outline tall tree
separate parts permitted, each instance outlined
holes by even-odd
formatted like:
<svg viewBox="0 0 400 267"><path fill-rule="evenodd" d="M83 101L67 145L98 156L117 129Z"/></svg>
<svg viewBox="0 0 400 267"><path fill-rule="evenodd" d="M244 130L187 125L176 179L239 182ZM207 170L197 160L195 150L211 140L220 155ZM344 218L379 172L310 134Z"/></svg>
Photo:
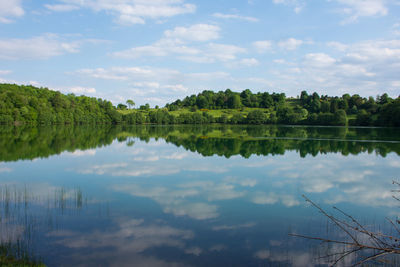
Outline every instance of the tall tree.
<svg viewBox="0 0 400 267"><path fill-rule="evenodd" d="M131 106L135 106L135 102L133 100L129 99L126 101L126 103L129 107L130 110Z"/></svg>

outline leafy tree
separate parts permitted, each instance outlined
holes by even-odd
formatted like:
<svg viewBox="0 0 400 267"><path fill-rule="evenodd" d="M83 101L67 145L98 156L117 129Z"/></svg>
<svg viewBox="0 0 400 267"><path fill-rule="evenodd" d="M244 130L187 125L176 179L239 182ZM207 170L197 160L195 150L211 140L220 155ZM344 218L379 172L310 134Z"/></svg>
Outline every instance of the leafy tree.
<svg viewBox="0 0 400 267"><path fill-rule="evenodd" d="M127 108L127 106L121 103L117 105L117 108L120 110L126 110Z"/></svg>
<svg viewBox="0 0 400 267"><path fill-rule="evenodd" d="M129 99L126 101L126 103L129 107L129 109L133 106L135 106L135 102L133 100Z"/></svg>
<svg viewBox="0 0 400 267"><path fill-rule="evenodd" d="M347 123L347 116L345 111L343 110L337 110L334 115L335 124L339 126L345 126Z"/></svg>
<svg viewBox="0 0 400 267"><path fill-rule="evenodd" d="M251 124L263 124L266 122L267 118L264 112L260 110L252 110L254 111L250 111L246 119L246 123Z"/></svg>
<svg viewBox="0 0 400 267"><path fill-rule="evenodd" d="M231 95L228 99L228 107L232 109L235 109L240 108L241 104L241 99L239 95L235 94L233 95Z"/></svg>

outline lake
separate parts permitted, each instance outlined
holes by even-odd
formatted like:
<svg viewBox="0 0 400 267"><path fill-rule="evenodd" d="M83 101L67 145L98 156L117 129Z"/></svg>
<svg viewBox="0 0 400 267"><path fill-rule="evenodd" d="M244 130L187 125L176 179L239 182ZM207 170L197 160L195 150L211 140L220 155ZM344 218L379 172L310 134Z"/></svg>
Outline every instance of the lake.
<svg viewBox="0 0 400 267"><path fill-rule="evenodd" d="M399 193L391 191L398 189L391 181L400 179L400 129L390 128L302 127L287 126L102 126L0 127L0 234L0 241L24 255L43 261L47 266L288 266L320 266L324 264L324 256L339 249L336 245L322 246L318 242L288 235L294 233L319 237L346 238L320 212L305 201L303 194L323 208L334 213L333 206L339 207L372 229L390 231L390 226L384 217L395 218L399 215L399 202L391 196Z"/></svg>

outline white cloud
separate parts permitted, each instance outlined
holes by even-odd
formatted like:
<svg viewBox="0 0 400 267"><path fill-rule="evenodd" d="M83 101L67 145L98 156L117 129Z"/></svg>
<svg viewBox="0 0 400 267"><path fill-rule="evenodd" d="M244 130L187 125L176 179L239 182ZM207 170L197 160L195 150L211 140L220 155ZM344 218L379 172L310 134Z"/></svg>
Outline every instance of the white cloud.
<svg viewBox="0 0 400 267"><path fill-rule="evenodd" d="M156 57L177 56L177 58L182 60L200 63L212 63L217 61L224 62L235 60L238 54L246 52L246 49L235 45L212 43L208 44L204 47L198 48L193 48L169 39L162 39L151 45L136 47L126 50L113 53L112 55L116 57L128 59L149 56Z"/></svg>
<svg viewBox="0 0 400 267"><path fill-rule="evenodd" d="M212 227L212 230L216 231L227 230L235 230L243 228L250 228L255 226L257 224L253 222L249 222L247 223L235 225L221 225Z"/></svg>
<svg viewBox="0 0 400 267"><path fill-rule="evenodd" d="M257 18L253 17L237 15L238 14L229 14L215 13L214 12L213 17L225 19L234 19L243 20L251 22L255 22L260 21Z"/></svg>
<svg viewBox="0 0 400 267"><path fill-rule="evenodd" d="M133 158L134 161L137 162L152 162L159 161L160 159L160 157L156 155L152 156L148 156L146 157L138 156Z"/></svg>
<svg viewBox="0 0 400 267"><path fill-rule="evenodd" d="M293 7L294 12L296 13L300 13L304 7L305 6L305 2L302 0L273 0L273 3L276 4L282 4L288 6Z"/></svg>
<svg viewBox="0 0 400 267"><path fill-rule="evenodd" d="M241 60L240 60L239 64L243 66L245 66L250 67L259 65L259 61L257 59L253 58L245 58Z"/></svg>
<svg viewBox="0 0 400 267"><path fill-rule="evenodd" d="M127 59L131 59L148 56L155 57L161 57L174 56L178 59L188 61L199 63L213 63L217 61L224 62L236 60L238 54L247 52L247 50L241 47L229 44L211 43L194 47L189 45L190 42L204 42L219 38L220 28L216 26L207 24L197 24L189 27L177 27L172 30L165 31L163 38L149 45L135 47L125 50L112 53L113 56ZM245 59L242 63L247 66L253 66L257 64L256 59Z"/></svg>
<svg viewBox="0 0 400 267"><path fill-rule="evenodd" d="M387 15L388 11L386 4L386 0L334 0L344 7L339 11L349 17L342 22L345 23L349 23L357 21L360 17L383 16Z"/></svg>
<svg viewBox="0 0 400 267"><path fill-rule="evenodd" d="M136 82L132 83L133 86L138 87L156 88L160 88L160 84L157 82Z"/></svg>
<svg viewBox="0 0 400 267"><path fill-rule="evenodd" d="M278 203L279 201L284 205L287 207L297 206L301 203L291 195L287 195L281 194L279 195L273 192L268 193L262 192L256 192L251 198L251 202L262 205L270 205Z"/></svg>
<svg viewBox="0 0 400 267"><path fill-rule="evenodd" d="M279 47L286 50L295 50L301 45L305 42L304 41L293 38L289 38L289 39L281 41L278 44Z"/></svg>
<svg viewBox="0 0 400 267"><path fill-rule="evenodd" d="M0 70L0 75L7 75L11 73L13 72L9 70L8 70Z"/></svg>
<svg viewBox="0 0 400 267"><path fill-rule="evenodd" d="M272 42L268 40L262 40L264 41L259 41L253 42L253 45L255 48L259 53L263 53L271 49L272 47Z"/></svg>
<svg viewBox="0 0 400 267"><path fill-rule="evenodd" d="M103 11L111 14L116 17L115 21L121 24L125 24L129 25L134 24L144 24L147 19L159 19L172 17L177 15L194 13L196 10L196 5L185 3L184 0L153 0L149 1L139 0L88 0L84 1L80 0L60 0L60 2L64 4L46 5L47 8L54 11L65 11L80 8L85 8L93 10L95 12Z"/></svg>
<svg viewBox="0 0 400 267"><path fill-rule="evenodd" d="M175 85L166 85L165 87L172 90L172 91L177 92L185 93L186 92L189 90L188 88L181 84L177 84Z"/></svg>
<svg viewBox="0 0 400 267"><path fill-rule="evenodd" d="M328 42L327 45L329 47L331 47L341 52L345 51L348 47L348 46L342 43L338 42Z"/></svg>
<svg viewBox="0 0 400 267"><path fill-rule="evenodd" d="M116 218L109 229L103 231L93 230L84 233L71 231L59 231L49 232L47 235L51 237L57 237L55 243L73 249L90 248L91 252L87 253L83 256L75 256L70 259L70 265L76 266L79 265L85 266L98 265L99 260L106 263L110 258L113 258L113 266L126 266L127 262L132 266L185 266L181 263L172 261L165 261L152 256L145 256L142 252L156 248L163 247L170 247L187 253L191 252L196 254L196 248L187 248L186 243L195 237L193 231L182 229L172 227L164 223L147 221L143 219L121 218Z"/></svg>
<svg viewBox="0 0 400 267"><path fill-rule="evenodd" d="M180 40L189 41L198 41L202 42L217 39L219 38L220 27L208 24L196 24L189 27L176 27L172 30L168 30L163 33L166 38L171 38Z"/></svg>
<svg viewBox="0 0 400 267"><path fill-rule="evenodd" d="M75 150L75 151L71 153L72 152L68 152L67 155L74 157L92 156L96 155L96 150L94 149L91 149L87 150Z"/></svg>
<svg viewBox="0 0 400 267"><path fill-rule="evenodd" d="M79 9L79 7L75 5L61 4L57 4L53 5L45 4L45 7L50 10L52 11L61 12L66 12L75 10Z"/></svg>
<svg viewBox="0 0 400 267"><path fill-rule="evenodd" d="M150 45L135 47L125 50L112 53L112 55L119 58L132 59L146 56L150 56L163 57L171 55L196 55L200 53L199 49L189 47L185 45L178 41L169 39L162 39Z"/></svg>
<svg viewBox="0 0 400 267"><path fill-rule="evenodd" d="M311 54L306 54L304 57L304 64L305 64L310 67L317 68L325 67L329 67L337 62L336 61L336 60L328 55L323 53L309 53Z"/></svg>
<svg viewBox="0 0 400 267"><path fill-rule="evenodd" d="M163 211L166 213L170 213L176 216L187 216L194 219L199 220L203 220L217 218L219 215L217 211L217 205L212 205L205 203L175 202L165 205Z"/></svg>
<svg viewBox="0 0 400 267"><path fill-rule="evenodd" d="M109 69L100 68L92 69L82 69L77 71L76 73L81 74L95 78L110 80L129 80L129 79L133 80L140 77L144 78L149 77L154 77L158 73L164 72L168 72L168 70L158 69L154 69L138 67L113 67ZM136 83L136 85L143 85L145 84Z"/></svg>
<svg viewBox="0 0 400 267"><path fill-rule="evenodd" d="M21 4L21 0L4 0L0 1L0 23L10 23L14 21L9 17L13 18L23 16L25 12L24 11Z"/></svg>
<svg viewBox="0 0 400 267"><path fill-rule="evenodd" d="M373 63L384 62L390 61L395 63L399 62L400 56L400 40L372 40L358 43L348 47L346 51L346 58L349 60L359 62L369 62Z"/></svg>
<svg viewBox="0 0 400 267"><path fill-rule="evenodd" d="M10 172L13 170L11 168L5 167L0 166L0 173L5 172Z"/></svg>
<svg viewBox="0 0 400 267"><path fill-rule="evenodd" d="M189 188L179 189L160 187L146 188L131 184L133 185L114 186L115 191L125 192L135 196L151 198L162 206L165 213L173 214L176 216L187 216L194 219L201 220L209 219L218 217L217 206L206 203L198 202L193 202L190 199L191 196L196 196L199 192L194 188Z"/></svg>
<svg viewBox="0 0 400 267"><path fill-rule="evenodd" d="M67 89L67 91L75 94L92 94L96 93L96 89L92 87L87 87L75 86L77 87L72 87L69 89Z"/></svg>
<svg viewBox="0 0 400 267"><path fill-rule="evenodd" d="M370 95L382 94L382 88L391 95L398 96L398 87L396 87L396 81L398 81L398 70L400 67L400 40L369 40L351 44L335 42L327 42L326 46L333 49L332 51L328 50L321 52L308 53L303 56L301 60L291 62L290 66L281 65L281 68L272 72L277 78L276 82L287 88L314 88L311 90L320 90L324 88L326 93L335 95L347 92L352 94L357 93L365 96Z"/></svg>
<svg viewBox="0 0 400 267"><path fill-rule="evenodd" d="M256 192L253 196L251 200L253 203L258 204L264 205L267 204L274 204L278 202L279 200L279 196L274 193L271 193L267 194L263 192Z"/></svg>
<svg viewBox="0 0 400 267"><path fill-rule="evenodd" d="M144 67L112 67L108 69L101 68L89 69L84 69L78 70L71 74L76 74L99 79L121 81L132 81L133 86L141 88L154 89L167 88L173 91L184 91L187 85L179 83L178 81L192 81L196 83L207 80L209 81L214 80L225 80L231 78L229 73L224 72L184 73L173 69Z"/></svg>
<svg viewBox="0 0 400 267"><path fill-rule="evenodd" d="M52 57L57 56L68 53L75 53L79 52L79 48L82 42L76 41L70 41L70 42L61 40L57 35L51 34L35 37L28 39L0 39L0 59L12 60L27 59L46 59Z"/></svg>
<svg viewBox="0 0 400 267"><path fill-rule="evenodd" d="M207 48L205 54L205 56L210 58L212 60L217 59L215 60L224 61L235 60L237 54L244 53L246 52L246 49L234 45L220 44L212 43L207 46Z"/></svg>

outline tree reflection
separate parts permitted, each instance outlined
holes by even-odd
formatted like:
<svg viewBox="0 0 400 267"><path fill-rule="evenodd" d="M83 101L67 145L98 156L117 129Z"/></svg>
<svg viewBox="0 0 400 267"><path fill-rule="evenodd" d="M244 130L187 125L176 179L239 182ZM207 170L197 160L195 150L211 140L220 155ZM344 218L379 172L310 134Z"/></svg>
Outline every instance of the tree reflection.
<svg viewBox="0 0 400 267"><path fill-rule="evenodd" d="M205 156L211 156L215 155L227 157L238 155L247 158L253 155L283 155L287 151L296 151L302 157L331 153L340 153L344 155L356 155L360 153L375 153L380 156L384 157L389 153L394 152L400 155L400 149L399 128L358 128L336 127L315 127L255 126L199 125L154 126L150 125L136 126L60 126L48 127L0 127L0 161L14 161L24 159L31 159L47 157L58 154L64 151L86 150L109 145L116 139L120 142L126 142L127 146L134 146L134 137L146 142L152 138L157 139L163 139L167 142Z"/></svg>

